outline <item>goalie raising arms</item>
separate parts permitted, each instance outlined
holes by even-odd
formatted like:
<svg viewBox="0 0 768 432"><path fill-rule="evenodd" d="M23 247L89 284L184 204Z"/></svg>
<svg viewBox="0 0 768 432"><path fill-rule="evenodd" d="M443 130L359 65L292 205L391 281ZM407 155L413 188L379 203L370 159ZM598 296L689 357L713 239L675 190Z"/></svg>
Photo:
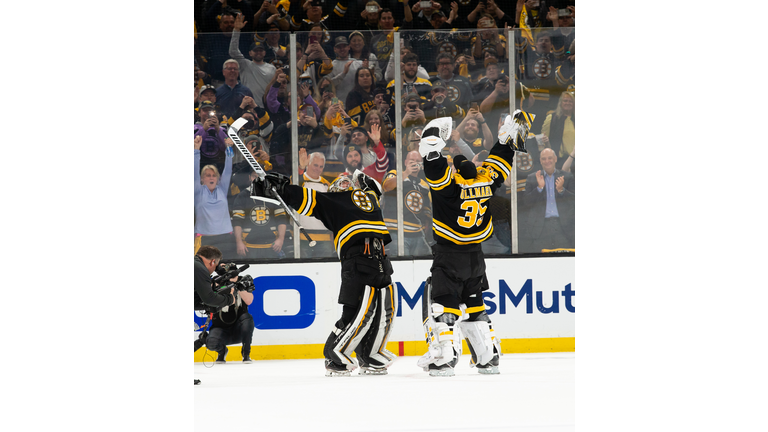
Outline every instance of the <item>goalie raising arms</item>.
<svg viewBox="0 0 768 432"><path fill-rule="evenodd" d="M423 306L423 319L429 350L417 363L433 376L452 376L454 367L461 353L461 334L465 336L472 355L471 365L483 374L499 374L500 340L495 336L482 299L482 292L489 288L481 243L493 235L493 225L486 203L512 172L515 151L526 152L525 142L532 120L529 114L518 110L506 118L499 131L498 140L483 164L478 167L461 155L454 158L456 173L452 173L447 159L440 153L451 134L451 117L434 119L424 128L419 147L424 163L424 170L431 192L433 212L433 232L436 243L432 248L433 262L425 287Z"/></svg>
<svg viewBox="0 0 768 432"><path fill-rule="evenodd" d="M389 366L396 356L385 349L395 312L395 293L391 278L392 268L383 246L392 241L384 223L379 201L382 191L378 182L357 170L352 175L340 175L330 186L327 193L289 184L289 178L281 174L273 173L266 174L263 181L258 179L253 182L252 195L276 199L275 192L300 215L313 216L319 220L332 232L334 245L341 264L341 284L338 302L343 305L342 314L328 338L324 348L326 376L348 376L354 368L360 367L360 374L377 375L386 374ZM356 360L350 355L356 353Z"/></svg>

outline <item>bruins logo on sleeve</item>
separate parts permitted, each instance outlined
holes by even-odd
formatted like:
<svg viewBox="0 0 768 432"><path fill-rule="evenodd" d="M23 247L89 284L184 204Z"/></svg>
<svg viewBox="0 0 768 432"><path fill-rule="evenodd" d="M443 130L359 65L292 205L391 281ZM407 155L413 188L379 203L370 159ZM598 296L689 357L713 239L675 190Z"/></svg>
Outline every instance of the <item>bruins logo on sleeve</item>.
<svg viewBox="0 0 768 432"><path fill-rule="evenodd" d="M352 199L355 205L361 209L367 212L371 212L374 208L373 204L367 194L361 190L355 190L352 195Z"/></svg>

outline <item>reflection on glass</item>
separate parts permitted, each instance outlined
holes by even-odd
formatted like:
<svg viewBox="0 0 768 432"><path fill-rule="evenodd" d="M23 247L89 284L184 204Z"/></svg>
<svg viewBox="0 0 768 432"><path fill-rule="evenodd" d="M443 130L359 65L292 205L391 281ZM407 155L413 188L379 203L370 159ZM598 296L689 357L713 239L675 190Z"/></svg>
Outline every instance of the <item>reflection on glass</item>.
<svg viewBox="0 0 768 432"><path fill-rule="evenodd" d="M497 140L497 132L506 115L518 107L535 115L527 152L516 154L516 178L498 189L487 205L494 224L494 238L483 243L485 253L502 255L574 248L573 219L575 160L575 32L565 24L556 29L533 28L514 32L511 38L495 18L468 9L462 17L475 13L472 21L453 19L453 23L471 23L478 28L447 30L437 20L426 30L407 29L419 18L412 15L400 26L401 58L394 59L394 19L389 11L375 13L378 30L332 31L307 21L296 33L296 58L290 59L288 24L268 13L256 24L246 24L234 16L228 32L198 33L195 49L195 136L201 137L201 166L214 165L222 181L226 163L225 127L240 116L249 121L240 131L249 151L266 170L294 176L293 163L299 165L297 183L323 192L339 174L361 168L386 186L382 204L393 241L387 250L391 256L429 256L432 242L429 189L422 189L421 171L413 167L423 126L434 118L451 117L454 131L443 153L450 158L461 154L480 165ZM231 258L254 259L293 258L292 223L276 208L236 200L249 186L250 166L235 152L226 194L233 227L228 241L223 244ZM301 258L335 257L329 232L315 220L300 220L319 245L309 249L303 237L300 242ZM402 178L402 226L398 227L396 178ZM402 79L402 112L395 111L395 76ZM397 127L402 129L400 170L397 159ZM296 66L296 94L291 94L291 65ZM206 216L196 206L196 234ZM554 154L554 171L547 173L544 162L549 165L548 150ZM404 252L397 250L397 235L407 239ZM512 210L516 210L517 226L512 230ZM297 142L292 143L292 128L297 131ZM297 117L292 120L291 105L296 107ZM412 241L413 234L419 232L419 240ZM508 58L511 44L514 58Z"/></svg>

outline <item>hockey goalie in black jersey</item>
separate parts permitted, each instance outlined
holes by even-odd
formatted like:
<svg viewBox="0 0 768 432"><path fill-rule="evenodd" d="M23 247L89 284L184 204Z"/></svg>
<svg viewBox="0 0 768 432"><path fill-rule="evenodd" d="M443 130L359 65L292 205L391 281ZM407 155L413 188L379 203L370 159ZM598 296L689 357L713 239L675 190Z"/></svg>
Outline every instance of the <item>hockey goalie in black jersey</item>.
<svg viewBox="0 0 768 432"><path fill-rule="evenodd" d="M342 315L329 336L324 348L326 376L349 376L351 371L360 366L360 375L379 375L387 373L387 369L396 356L387 350L386 346L396 310L394 287L391 280L392 267L384 247L391 239L384 222L379 202L383 190L376 180L356 170L351 176L341 175L331 185L326 193L290 184L288 177L275 173L268 173L263 181L257 179L252 189L259 196L275 198L272 188L300 215L313 216L322 222L333 234L334 247L341 262L341 284L338 302L343 305ZM350 356L356 352L356 360Z"/></svg>
<svg viewBox="0 0 768 432"><path fill-rule="evenodd" d="M433 120L424 128L419 148L424 162L424 170L432 197L434 246L431 274L425 285L423 308L423 321L429 350L417 363L433 376L451 376L462 349L461 339L465 337L472 355L470 366L478 368L478 372L486 374L498 374L499 357L501 353L499 340L495 335L482 299L482 292L489 288L481 243L493 235L493 224L486 203L512 172L514 151L526 152L525 142L533 117L519 110L506 118L499 131L498 140L483 164L477 167L463 156L454 157L455 174L441 152L451 134L452 122L449 116Z"/></svg>

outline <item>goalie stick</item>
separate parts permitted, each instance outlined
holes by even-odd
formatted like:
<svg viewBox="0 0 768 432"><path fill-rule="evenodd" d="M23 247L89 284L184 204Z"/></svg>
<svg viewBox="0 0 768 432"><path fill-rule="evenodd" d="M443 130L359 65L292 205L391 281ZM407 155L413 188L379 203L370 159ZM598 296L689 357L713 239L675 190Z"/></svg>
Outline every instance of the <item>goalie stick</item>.
<svg viewBox="0 0 768 432"><path fill-rule="evenodd" d="M232 124L227 131L227 134L237 148L255 172L262 181L266 178L266 173L255 158L251 154L238 135L239 129L249 121L241 117ZM290 216L301 232L309 242L309 247L313 247L317 244L308 234L299 222L296 214L283 200L281 196L275 190L273 185L272 190L277 198L277 201L266 199L263 200L276 203L282 206Z"/></svg>

